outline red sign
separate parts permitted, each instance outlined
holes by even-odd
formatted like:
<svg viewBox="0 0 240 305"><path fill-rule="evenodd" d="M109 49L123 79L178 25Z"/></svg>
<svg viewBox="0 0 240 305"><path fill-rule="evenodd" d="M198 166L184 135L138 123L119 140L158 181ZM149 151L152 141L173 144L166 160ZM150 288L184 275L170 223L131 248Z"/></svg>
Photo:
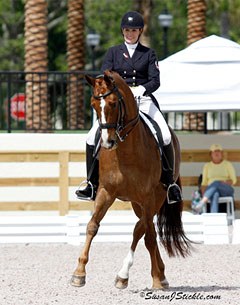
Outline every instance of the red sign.
<svg viewBox="0 0 240 305"><path fill-rule="evenodd" d="M25 104L26 98L24 93L17 93L12 97L10 101L11 101L11 117L16 120L20 121L24 121L26 116L25 109Z"/></svg>

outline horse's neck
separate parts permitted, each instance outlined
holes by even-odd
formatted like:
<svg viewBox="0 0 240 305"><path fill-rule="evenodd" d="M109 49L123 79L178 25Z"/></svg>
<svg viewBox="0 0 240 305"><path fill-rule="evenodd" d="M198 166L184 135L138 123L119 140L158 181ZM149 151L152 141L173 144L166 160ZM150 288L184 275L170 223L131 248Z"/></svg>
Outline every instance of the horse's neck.
<svg viewBox="0 0 240 305"><path fill-rule="evenodd" d="M139 110L137 106L137 103L134 97L131 99L129 99L126 111L128 118L128 120L132 120L138 116L139 114Z"/></svg>

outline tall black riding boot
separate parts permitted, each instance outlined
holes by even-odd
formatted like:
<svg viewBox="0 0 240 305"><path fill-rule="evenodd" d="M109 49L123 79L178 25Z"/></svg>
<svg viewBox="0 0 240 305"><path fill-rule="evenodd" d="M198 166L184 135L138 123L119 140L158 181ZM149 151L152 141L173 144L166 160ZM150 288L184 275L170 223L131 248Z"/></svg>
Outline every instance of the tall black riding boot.
<svg viewBox="0 0 240 305"><path fill-rule="evenodd" d="M99 162L95 155L94 154L95 147L87 144L86 147L86 162L87 176L87 180L82 183L86 184L87 182L87 186L83 189L79 189L74 193L77 195L78 199L87 200L95 200L97 190L99 182Z"/></svg>
<svg viewBox="0 0 240 305"><path fill-rule="evenodd" d="M163 169L161 181L165 184L167 185L167 195L168 203L171 204L182 201L182 196L180 187L175 183L174 178L174 153L173 148L171 143L163 147L162 158Z"/></svg>

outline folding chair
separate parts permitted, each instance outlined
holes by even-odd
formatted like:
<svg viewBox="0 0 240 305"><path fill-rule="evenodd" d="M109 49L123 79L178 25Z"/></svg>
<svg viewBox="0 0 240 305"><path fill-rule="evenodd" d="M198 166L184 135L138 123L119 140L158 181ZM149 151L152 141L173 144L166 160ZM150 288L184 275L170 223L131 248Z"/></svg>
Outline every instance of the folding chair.
<svg viewBox="0 0 240 305"><path fill-rule="evenodd" d="M234 204L234 200L232 196L228 196L224 197L219 197L219 203L226 203L226 209L228 224L232 224L232 223L235 218ZM203 212L206 213L208 211L207 206L206 204L203 208ZM210 204L210 200L208 203Z"/></svg>

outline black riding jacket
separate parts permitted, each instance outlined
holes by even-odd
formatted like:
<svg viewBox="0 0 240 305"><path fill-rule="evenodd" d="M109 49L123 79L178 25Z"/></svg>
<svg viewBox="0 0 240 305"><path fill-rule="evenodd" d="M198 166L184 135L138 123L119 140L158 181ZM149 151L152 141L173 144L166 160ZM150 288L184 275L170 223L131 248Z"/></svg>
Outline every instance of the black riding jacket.
<svg viewBox="0 0 240 305"><path fill-rule="evenodd" d="M160 77L157 58L155 52L151 48L146 47L139 43L138 44L132 58L130 57L125 43L123 43L120 45L114 46L109 49L106 54L103 63L101 70L103 72L108 69L108 70L112 70L120 74L120 75L126 82L130 86L135 86L142 85L145 87L146 91L144 95L149 95L158 89L160 85Z"/></svg>

